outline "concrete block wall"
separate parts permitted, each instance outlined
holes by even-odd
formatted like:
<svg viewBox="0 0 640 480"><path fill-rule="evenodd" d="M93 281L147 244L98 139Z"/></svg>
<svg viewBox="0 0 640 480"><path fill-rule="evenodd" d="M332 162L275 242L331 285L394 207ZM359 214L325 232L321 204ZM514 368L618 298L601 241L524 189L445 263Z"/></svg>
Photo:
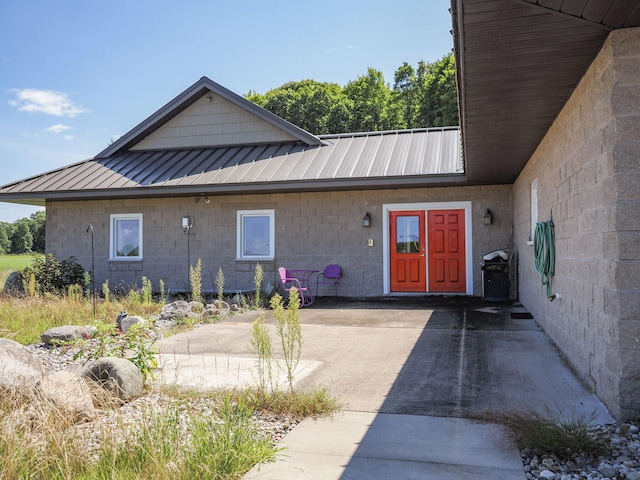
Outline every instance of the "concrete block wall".
<svg viewBox="0 0 640 480"><path fill-rule="evenodd" d="M605 403L616 418L625 419L640 416L640 29L626 29L613 32L514 185L514 229L519 258L520 299L562 351L579 374ZM556 255L555 275L552 280L552 291L562 293L562 299L549 302L533 263L533 247L526 245L530 235L530 185L535 178L538 183L538 221L548 220L552 210L555 227Z"/></svg>
<svg viewBox="0 0 640 480"><path fill-rule="evenodd" d="M339 289L340 296L357 297L378 296L383 294L383 204L402 203L472 201L473 247L472 251L474 295L482 295L480 263L484 254L495 249L509 247L512 219L511 186L479 186L470 187L388 189L353 191L211 196L209 205L196 197L89 201L77 202L48 202L47 207L47 250L61 259L74 255L87 270L91 268L91 234L86 230L90 223L94 228L94 241L96 284L101 285L108 277L111 288L141 285L142 276L149 278L157 289L161 278L168 289L186 290L188 278L188 252L192 264L202 260L203 290L215 290L215 278L220 267L224 270L226 291L253 288L254 262L236 261L236 214L238 210L275 209L276 258L274 262L261 263L266 273L266 281L276 282L276 267L283 266L292 269L321 269L328 264L337 263L343 268L343 277ZM143 260L139 262L109 262L109 216L116 213L143 213ZM194 216L195 224L188 237L181 227L181 218L187 215ZM483 225L483 215L488 207L492 212L495 221L489 226ZM361 226L365 212L371 213L372 225L369 229ZM374 239L374 247L368 247L368 239Z"/></svg>

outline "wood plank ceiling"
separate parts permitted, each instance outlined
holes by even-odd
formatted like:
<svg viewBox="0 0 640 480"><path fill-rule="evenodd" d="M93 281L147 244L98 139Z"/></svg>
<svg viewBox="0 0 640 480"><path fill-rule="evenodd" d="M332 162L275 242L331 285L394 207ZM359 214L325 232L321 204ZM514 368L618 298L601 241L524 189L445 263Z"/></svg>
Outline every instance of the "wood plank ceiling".
<svg viewBox="0 0 640 480"><path fill-rule="evenodd" d="M472 183L512 183L524 166L599 51L611 30L640 26L640 0L451 0L463 138L465 165L468 180Z"/></svg>

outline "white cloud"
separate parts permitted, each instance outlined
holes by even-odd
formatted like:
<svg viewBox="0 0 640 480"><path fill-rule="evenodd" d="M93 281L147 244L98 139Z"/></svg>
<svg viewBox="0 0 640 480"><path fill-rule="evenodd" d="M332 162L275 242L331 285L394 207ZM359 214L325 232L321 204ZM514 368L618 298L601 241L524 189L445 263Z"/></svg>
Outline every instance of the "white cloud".
<svg viewBox="0 0 640 480"><path fill-rule="evenodd" d="M76 138L72 135L66 135L62 138L67 141L71 141L75 139Z"/></svg>
<svg viewBox="0 0 640 480"><path fill-rule="evenodd" d="M88 110L79 105L74 104L66 93L49 90L27 89L14 89L9 92L16 95L16 99L8 102L19 111L42 113L56 116L73 118L75 115L90 112Z"/></svg>
<svg viewBox="0 0 640 480"><path fill-rule="evenodd" d="M52 132L58 134L63 132L64 131L72 129L72 127L62 124L59 123L51 126L45 129L45 131L50 132Z"/></svg>
<svg viewBox="0 0 640 480"><path fill-rule="evenodd" d="M351 46L350 45L346 46L347 49L354 50L359 50L359 47L355 46Z"/></svg>

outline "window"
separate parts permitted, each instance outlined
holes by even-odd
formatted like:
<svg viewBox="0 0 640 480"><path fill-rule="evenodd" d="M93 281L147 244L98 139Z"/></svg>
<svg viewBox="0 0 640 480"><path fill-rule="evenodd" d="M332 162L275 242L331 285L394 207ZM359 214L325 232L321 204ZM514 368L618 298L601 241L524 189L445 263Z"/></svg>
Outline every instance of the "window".
<svg viewBox="0 0 640 480"><path fill-rule="evenodd" d="M245 210L237 212L237 259L242 260L246 260L273 259L275 254L274 214L274 210Z"/></svg>
<svg viewBox="0 0 640 480"><path fill-rule="evenodd" d="M538 218L538 182L536 178L531 184L531 199L530 197L531 205L531 228L530 239L531 243L533 242L535 229Z"/></svg>
<svg viewBox="0 0 640 480"><path fill-rule="evenodd" d="M142 260L142 250L142 214L112 214L110 217L110 260Z"/></svg>

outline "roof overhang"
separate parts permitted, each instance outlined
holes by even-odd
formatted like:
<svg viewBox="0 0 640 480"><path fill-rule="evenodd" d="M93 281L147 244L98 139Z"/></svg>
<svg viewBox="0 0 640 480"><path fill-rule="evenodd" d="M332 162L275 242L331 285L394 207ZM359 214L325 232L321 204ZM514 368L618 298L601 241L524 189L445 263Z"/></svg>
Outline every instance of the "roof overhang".
<svg viewBox="0 0 640 480"><path fill-rule="evenodd" d="M66 201L149 198L197 196L205 194L210 196L298 192L311 192L406 188L437 187L467 185L466 176L462 174L437 174L428 175L375 178L337 179L237 184L180 186L162 187L153 186L117 189L96 189L88 191L59 191L0 194L0 202L45 206L47 201Z"/></svg>
<svg viewBox="0 0 640 480"><path fill-rule="evenodd" d="M473 183L513 183L554 121L598 53L612 29L640 26L640 2L615 0L451 0L452 15L465 169L469 181Z"/></svg>

